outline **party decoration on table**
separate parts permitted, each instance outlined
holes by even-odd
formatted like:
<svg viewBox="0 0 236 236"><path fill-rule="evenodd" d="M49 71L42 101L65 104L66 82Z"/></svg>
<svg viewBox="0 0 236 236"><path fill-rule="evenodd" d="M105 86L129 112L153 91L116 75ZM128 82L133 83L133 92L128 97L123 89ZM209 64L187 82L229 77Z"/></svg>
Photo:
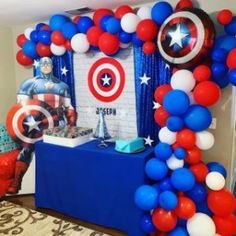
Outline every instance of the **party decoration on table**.
<svg viewBox="0 0 236 236"><path fill-rule="evenodd" d="M145 150L144 143L144 139L139 137L138 138L126 140L116 140L115 145L115 150L119 152L126 153L135 153L140 152L144 150Z"/></svg>

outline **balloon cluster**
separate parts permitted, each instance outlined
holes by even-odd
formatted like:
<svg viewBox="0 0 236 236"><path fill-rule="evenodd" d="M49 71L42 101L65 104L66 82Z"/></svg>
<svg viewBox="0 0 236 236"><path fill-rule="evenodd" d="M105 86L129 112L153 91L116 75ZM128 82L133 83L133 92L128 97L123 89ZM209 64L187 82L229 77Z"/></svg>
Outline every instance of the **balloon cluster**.
<svg viewBox="0 0 236 236"><path fill-rule="evenodd" d="M72 50L77 53L84 53L91 49L96 50L100 50L107 55L111 56L116 54L120 48L127 48L132 42L134 46L142 46L143 50L145 54L151 54L155 52L156 48L156 39L158 32L160 26L168 16L172 14L173 10L170 4L166 2L157 2L152 8L145 6L138 9L137 14L129 5L123 5L119 7L113 12L108 9L99 9L95 11L93 17L91 18L87 16L76 17L72 20L64 15L53 15L49 20L49 25L42 23L37 24L35 28L28 27L25 32L17 37L17 45L22 48L17 54L16 59L21 65L28 66L32 64L33 59L41 57L54 55L57 56L61 56L68 50Z"/></svg>

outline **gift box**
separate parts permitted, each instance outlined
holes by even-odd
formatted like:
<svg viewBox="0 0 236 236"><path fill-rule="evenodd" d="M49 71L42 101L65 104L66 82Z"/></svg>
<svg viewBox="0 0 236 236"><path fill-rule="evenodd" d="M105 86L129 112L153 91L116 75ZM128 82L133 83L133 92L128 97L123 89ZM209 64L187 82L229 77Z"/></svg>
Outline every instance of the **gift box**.
<svg viewBox="0 0 236 236"><path fill-rule="evenodd" d="M144 139L139 137L134 139L128 140L116 140L115 149L116 151L126 153L135 153L143 151L145 149L144 144Z"/></svg>

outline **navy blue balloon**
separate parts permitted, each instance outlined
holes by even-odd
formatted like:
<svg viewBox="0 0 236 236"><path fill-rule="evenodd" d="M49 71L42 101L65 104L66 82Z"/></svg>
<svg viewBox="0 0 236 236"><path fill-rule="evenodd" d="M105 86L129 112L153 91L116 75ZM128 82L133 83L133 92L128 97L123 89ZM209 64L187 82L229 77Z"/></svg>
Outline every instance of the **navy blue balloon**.
<svg viewBox="0 0 236 236"><path fill-rule="evenodd" d="M152 158L147 162L145 167L145 171L148 177L153 180L160 180L164 178L167 174L168 172L168 168L165 162L160 161L155 158Z"/></svg>
<svg viewBox="0 0 236 236"><path fill-rule="evenodd" d="M213 78L212 76L211 80L214 82L222 89L228 86L230 82L228 75L225 75L227 76L217 78Z"/></svg>
<svg viewBox="0 0 236 236"><path fill-rule="evenodd" d="M208 108L205 107L200 105L191 105L188 109L186 113L184 115L184 120L186 127L194 131L199 132L208 129L212 122L212 117L211 113Z"/></svg>
<svg viewBox="0 0 236 236"><path fill-rule="evenodd" d="M40 30L42 26L47 25L44 23L38 23L35 28L36 28L36 31L39 31Z"/></svg>
<svg viewBox="0 0 236 236"><path fill-rule="evenodd" d="M188 95L184 92L180 90L172 90L166 94L164 98L163 105L165 109L169 114L174 115L180 115L184 114L187 110L190 104L190 101Z"/></svg>
<svg viewBox="0 0 236 236"><path fill-rule="evenodd" d="M98 47L91 45L90 46L89 50L99 51L99 47Z"/></svg>
<svg viewBox="0 0 236 236"><path fill-rule="evenodd" d="M68 22L63 25L61 30L64 37L68 40L70 40L74 35L78 33L78 30L77 25L71 22Z"/></svg>
<svg viewBox="0 0 236 236"><path fill-rule="evenodd" d="M123 31L119 33L119 41L122 43L126 44L131 42L132 38L132 34L124 32L125 31Z"/></svg>
<svg viewBox="0 0 236 236"><path fill-rule="evenodd" d="M160 142L160 143L157 144L154 150L155 154L158 160L159 159L163 161L167 160L171 157L172 153L172 149L170 145L165 143Z"/></svg>
<svg viewBox="0 0 236 236"><path fill-rule="evenodd" d="M110 17L107 21L106 26L107 33L108 32L112 34L119 34L117 33L121 32L122 29L121 28L120 20L114 17Z"/></svg>
<svg viewBox="0 0 236 236"><path fill-rule="evenodd" d="M39 31L35 30L31 32L30 36L30 40L33 42L37 43L38 41L38 32Z"/></svg>
<svg viewBox="0 0 236 236"><path fill-rule="evenodd" d="M174 132L181 131L179 130L183 129L184 125L184 123L183 119L177 116L172 116L168 118L166 124L167 128L171 131Z"/></svg>
<svg viewBox="0 0 236 236"><path fill-rule="evenodd" d="M89 28L91 28L94 24L93 20L90 17L86 16L82 16L78 21L77 25L80 32L86 34Z"/></svg>
<svg viewBox="0 0 236 236"><path fill-rule="evenodd" d="M141 47L144 43L143 41L139 39L136 33L133 33L132 35L132 39L133 45L137 47Z"/></svg>
<svg viewBox="0 0 236 236"><path fill-rule="evenodd" d="M182 227L186 228L187 222L187 220L186 219L178 218L177 225Z"/></svg>
<svg viewBox="0 0 236 236"><path fill-rule="evenodd" d="M136 190L135 195L135 202L138 207L143 210L151 210L157 207L158 203L158 199L159 195L158 191L153 187L148 185L142 185Z"/></svg>
<svg viewBox="0 0 236 236"><path fill-rule="evenodd" d="M151 14L152 19L160 26L173 12L172 6L168 3L163 1L159 2L158 2L152 7Z"/></svg>
<svg viewBox="0 0 236 236"><path fill-rule="evenodd" d="M225 64L221 63L214 63L211 65L212 77L215 78L221 78L225 76L227 74L228 70L227 66Z"/></svg>
<svg viewBox="0 0 236 236"><path fill-rule="evenodd" d="M60 31L64 23L68 22L69 21L71 20L67 17L63 15L57 14L55 15L53 15L49 20L49 25L52 31Z"/></svg>
<svg viewBox="0 0 236 236"><path fill-rule="evenodd" d="M233 69L229 72L228 77L230 81L231 84L235 86L236 86L236 68L234 69Z"/></svg>
<svg viewBox="0 0 236 236"><path fill-rule="evenodd" d="M178 203L178 199L175 193L171 191L165 191L161 193L160 192L159 199L159 204L161 207L162 208L166 210L166 211L170 211L176 208Z"/></svg>
<svg viewBox="0 0 236 236"><path fill-rule="evenodd" d="M38 55L36 49L36 44L34 42L30 41L26 41L23 45L22 49L25 55L33 59L35 59Z"/></svg>
<svg viewBox="0 0 236 236"><path fill-rule="evenodd" d="M201 203L201 202L206 200L207 192L207 191L204 185L199 183L196 183L192 189L190 191L186 192L187 196L192 199L195 203Z"/></svg>
<svg viewBox="0 0 236 236"><path fill-rule="evenodd" d="M207 164L207 169L208 167L209 172L218 172L222 174L226 179L227 177L227 172L224 166L221 164L217 162L211 162Z"/></svg>
<svg viewBox="0 0 236 236"><path fill-rule="evenodd" d="M177 159L182 160L186 158L187 157L187 153L185 149L180 147L179 147L175 149L174 154Z"/></svg>
<svg viewBox="0 0 236 236"><path fill-rule="evenodd" d="M236 37L229 35L223 35L225 36L221 36L217 38L214 45L214 49L219 48L223 48L227 50L228 52L232 50L232 49L236 47Z"/></svg>
<svg viewBox="0 0 236 236"><path fill-rule="evenodd" d="M110 15L106 15L102 17L99 24L100 28L104 31L108 30L107 29L106 26L107 28L107 23L110 18L112 18L112 16Z"/></svg>
<svg viewBox="0 0 236 236"><path fill-rule="evenodd" d="M171 181L170 177L167 177L161 180L160 181L158 185L158 189L160 192L167 191L173 191L174 193L175 189L172 184Z"/></svg>
<svg viewBox="0 0 236 236"><path fill-rule="evenodd" d="M145 233L149 234L152 233L156 231L156 229L152 222L152 219L150 215L144 215L141 219L140 226L141 224L141 228Z"/></svg>
<svg viewBox="0 0 236 236"><path fill-rule="evenodd" d="M176 228L168 233L168 236L189 236L189 235L186 229L182 227L176 227Z"/></svg>
<svg viewBox="0 0 236 236"><path fill-rule="evenodd" d="M236 16L234 16L232 20L229 24L225 25L225 26L224 28L226 33L233 36L236 36Z"/></svg>
<svg viewBox="0 0 236 236"><path fill-rule="evenodd" d="M207 204L207 201L203 201L197 204L196 205L196 212L200 212L206 214L211 217L212 217L213 214L209 208Z"/></svg>
<svg viewBox="0 0 236 236"><path fill-rule="evenodd" d="M228 51L226 49L222 48L215 48L212 52L211 57L213 61L221 63L226 63L227 55L228 55Z"/></svg>
<svg viewBox="0 0 236 236"><path fill-rule="evenodd" d="M47 30L42 30L38 32L38 41L42 43L42 44L49 45L51 44L51 32Z"/></svg>

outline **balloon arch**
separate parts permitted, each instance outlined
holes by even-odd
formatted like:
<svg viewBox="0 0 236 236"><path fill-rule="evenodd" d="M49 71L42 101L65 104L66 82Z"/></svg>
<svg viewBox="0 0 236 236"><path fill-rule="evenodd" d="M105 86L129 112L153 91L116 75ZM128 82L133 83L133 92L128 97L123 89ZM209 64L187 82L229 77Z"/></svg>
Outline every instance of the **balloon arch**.
<svg viewBox="0 0 236 236"><path fill-rule="evenodd" d="M226 87L230 83L236 86L236 19L230 10L221 10L217 16L218 23L224 26L225 35L215 37L214 25L209 16L203 10L195 8L190 0L180 0L174 10L168 2L158 2L151 8L146 6L139 8L136 13L130 6L121 6L114 12L108 9L99 9L94 12L93 18L85 16L77 16L72 20L62 15L53 15L49 21L49 25L42 23L37 24L35 28L27 28L24 33L17 37L17 44L22 48L15 57L22 66L30 66L34 59L46 56L61 56L68 50L77 53L85 53L89 50L99 50L110 57L116 55L120 49L129 47L132 43L133 47L142 47L144 54L152 55L157 49L163 58L172 66L173 73L170 84L165 84L157 87L154 96L159 106L155 112L155 121L162 127L159 133L159 142L155 148L155 156L147 162L145 171L152 184L139 187L135 194L135 202L138 207L147 212L140 221L143 231L153 236L161 235L180 236L188 235L193 236L205 235L210 236L220 235L225 236L236 234L236 218L233 214L236 208L236 202L234 196L225 189L226 169L219 163L213 162L205 164L202 159L202 151L210 149L214 144L214 136L207 131L212 121L212 117L209 107L217 103L221 94L220 88Z"/></svg>

